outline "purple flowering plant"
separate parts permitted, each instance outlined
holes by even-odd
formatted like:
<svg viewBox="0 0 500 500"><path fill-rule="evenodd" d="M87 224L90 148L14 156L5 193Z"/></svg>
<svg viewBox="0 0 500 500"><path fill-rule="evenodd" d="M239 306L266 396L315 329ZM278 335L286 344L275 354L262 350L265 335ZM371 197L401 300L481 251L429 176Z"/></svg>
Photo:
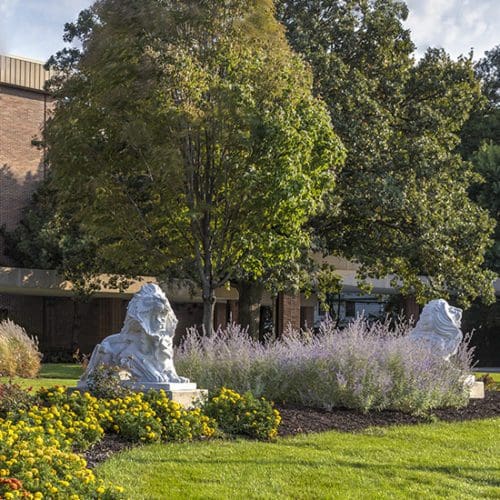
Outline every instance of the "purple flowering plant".
<svg viewBox="0 0 500 500"><path fill-rule="evenodd" d="M289 330L280 339L270 338L264 343L253 340L240 325L232 324L210 336L200 336L195 329L189 330L183 343L176 351L176 365L181 373L214 393L226 386L243 393L249 391L257 397L263 396L271 400L327 409L338 407L352 408L362 411L390 409L414 413L423 413L434 408L452 406L458 407L467 404L468 392L464 385L464 377L471 373L473 349L469 345L470 336L466 336L456 355L447 362L435 352L407 337L412 325L408 322L400 321L391 326L386 322L371 323L361 316L343 329L337 329L332 322L324 322L317 333Z"/></svg>

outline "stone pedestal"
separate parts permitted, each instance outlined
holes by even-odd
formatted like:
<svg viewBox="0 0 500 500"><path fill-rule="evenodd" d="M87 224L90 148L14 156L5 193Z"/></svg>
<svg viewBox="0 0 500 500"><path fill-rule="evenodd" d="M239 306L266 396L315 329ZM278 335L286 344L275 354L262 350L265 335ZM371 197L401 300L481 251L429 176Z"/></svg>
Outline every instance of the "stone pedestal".
<svg viewBox="0 0 500 500"><path fill-rule="evenodd" d="M204 403L208 398L208 390L200 389L193 390L184 390L167 391L167 397L171 400L176 402L180 404L187 409L196 406L200 403Z"/></svg>
<svg viewBox="0 0 500 500"><path fill-rule="evenodd" d="M123 385L135 391L141 391L145 392L149 390L164 390L170 400L174 401L186 408L194 407L198 403L204 402L208 397L208 390L197 389L197 383L168 383L128 382Z"/></svg>
<svg viewBox="0 0 500 500"><path fill-rule="evenodd" d="M484 399L485 395L484 388L484 383L481 381L475 381L470 388L470 399Z"/></svg>
<svg viewBox="0 0 500 500"><path fill-rule="evenodd" d="M204 389L197 389L195 383L183 384L150 384L138 383L136 384L127 384L127 387L133 391L140 392L138 391L145 392L149 390L158 390L163 389L170 400L181 404L184 408L188 409L196 406L200 403L204 403L208 398L208 390ZM77 387L68 387L67 392L79 391L84 392L88 390L85 386L79 386ZM193 386L195 387L168 387L171 386Z"/></svg>

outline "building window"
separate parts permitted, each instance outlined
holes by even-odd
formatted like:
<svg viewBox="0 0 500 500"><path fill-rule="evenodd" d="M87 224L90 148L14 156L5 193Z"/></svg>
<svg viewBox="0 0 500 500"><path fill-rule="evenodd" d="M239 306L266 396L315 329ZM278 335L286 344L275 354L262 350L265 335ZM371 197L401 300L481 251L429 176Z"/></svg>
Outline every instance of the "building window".
<svg viewBox="0 0 500 500"><path fill-rule="evenodd" d="M345 312L346 317L355 317L356 315L356 303L352 301L346 301L346 305Z"/></svg>

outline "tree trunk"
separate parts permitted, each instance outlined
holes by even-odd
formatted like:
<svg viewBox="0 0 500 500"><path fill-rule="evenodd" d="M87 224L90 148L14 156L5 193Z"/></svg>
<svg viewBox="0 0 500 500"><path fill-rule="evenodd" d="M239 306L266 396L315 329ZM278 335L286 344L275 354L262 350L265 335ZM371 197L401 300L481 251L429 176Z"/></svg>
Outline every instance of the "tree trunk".
<svg viewBox="0 0 500 500"><path fill-rule="evenodd" d="M407 321L411 319L413 323L417 322L419 318L420 310L419 306L414 295L407 296L403 296L403 310L404 316Z"/></svg>
<svg viewBox="0 0 500 500"><path fill-rule="evenodd" d="M240 281L238 285L239 297L239 322L241 326L248 329L248 333L252 338L257 339L259 338L260 328L260 309L263 292L263 287L260 283L253 281Z"/></svg>
<svg viewBox="0 0 500 500"><path fill-rule="evenodd" d="M213 325L213 321L215 308L215 295L213 289L208 289L210 290L203 291L203 334L210 336L214 333Z"/></svg>

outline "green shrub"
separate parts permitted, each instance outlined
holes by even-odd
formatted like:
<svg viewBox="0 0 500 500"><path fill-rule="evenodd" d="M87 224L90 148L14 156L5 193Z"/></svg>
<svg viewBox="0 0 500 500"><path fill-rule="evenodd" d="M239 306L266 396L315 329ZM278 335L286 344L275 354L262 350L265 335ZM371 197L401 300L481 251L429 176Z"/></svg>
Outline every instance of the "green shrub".
<svg viewBox="0 0 500 500"><path fill-rule="evenodd" d="M122 380L120 376L120 373L123 369L117 366L113 366L99 365L92 371L87 380L88 391L97 398L104 399L110 399L123 398L132 394L131 390L123 386Z"/></svg>
<svg viewBox="0 0 500 500"><path fill-rule="evenodd" d="M0 418L5 418L9 411L26 410L34 403L34 396L31 395L28 390L24 389L17 384L10 382L6 383L0 383Z"/></svg>
<svg viewBox="0 0 500 500"><path fill-rule="evenodd" d="M143 400L143 393L136 393L123 398L107 399L101 400L101 408L99 414L100 420L102 424L107 432L119 434L123 438L132 442L144 442L149 443L161 440L161 423L149 404Z"/></svg>
<svg viewBox="0 0 500 500"><path fill-rule="evenodd" d="M204 407L205 413L216 421L221 430L229 434L236 435L244 435L261 440L273 440L277 437L277 432L281 419L278 411L273 408L273 404L263 398L257 399L249 392L241 395L236 392L226 388L221 388L220 393L207 402Z"/></svg>
<svg viewBox="0 0 500 500"><path fill-rule="evenodd" d="M15 498L42 499L40 498L81 500L88 499L113 499L122 498L122 488L114 488L97 479L91 470L87 468L85 460L61 445L60 441L54 436L50 436L42 427L23 420L16 423L6 420L0 420L0 498L10 499Z"/></svg>
<svg viewBox="0 0 500 500"><path fill-rule="evenodd" d="M23 328L9 320L5 320L0 323L0 375L7 376L36 377L39 373L41 366L41 354L38 349L38 340L34 337L30 337Z"/></svg>
<svg viewBox="0 0 500 500"><path fill-rule="evenodd" d="M148 402L158 418L161 422L162 441L184 441L188 440L212 437L216 431L216 424L214 420L203 414L200 408L196 408L188 410L184 409L179 403L169 400L165 392L162 390L158 391L149 391L144 395L144 399Z"/></svg>

